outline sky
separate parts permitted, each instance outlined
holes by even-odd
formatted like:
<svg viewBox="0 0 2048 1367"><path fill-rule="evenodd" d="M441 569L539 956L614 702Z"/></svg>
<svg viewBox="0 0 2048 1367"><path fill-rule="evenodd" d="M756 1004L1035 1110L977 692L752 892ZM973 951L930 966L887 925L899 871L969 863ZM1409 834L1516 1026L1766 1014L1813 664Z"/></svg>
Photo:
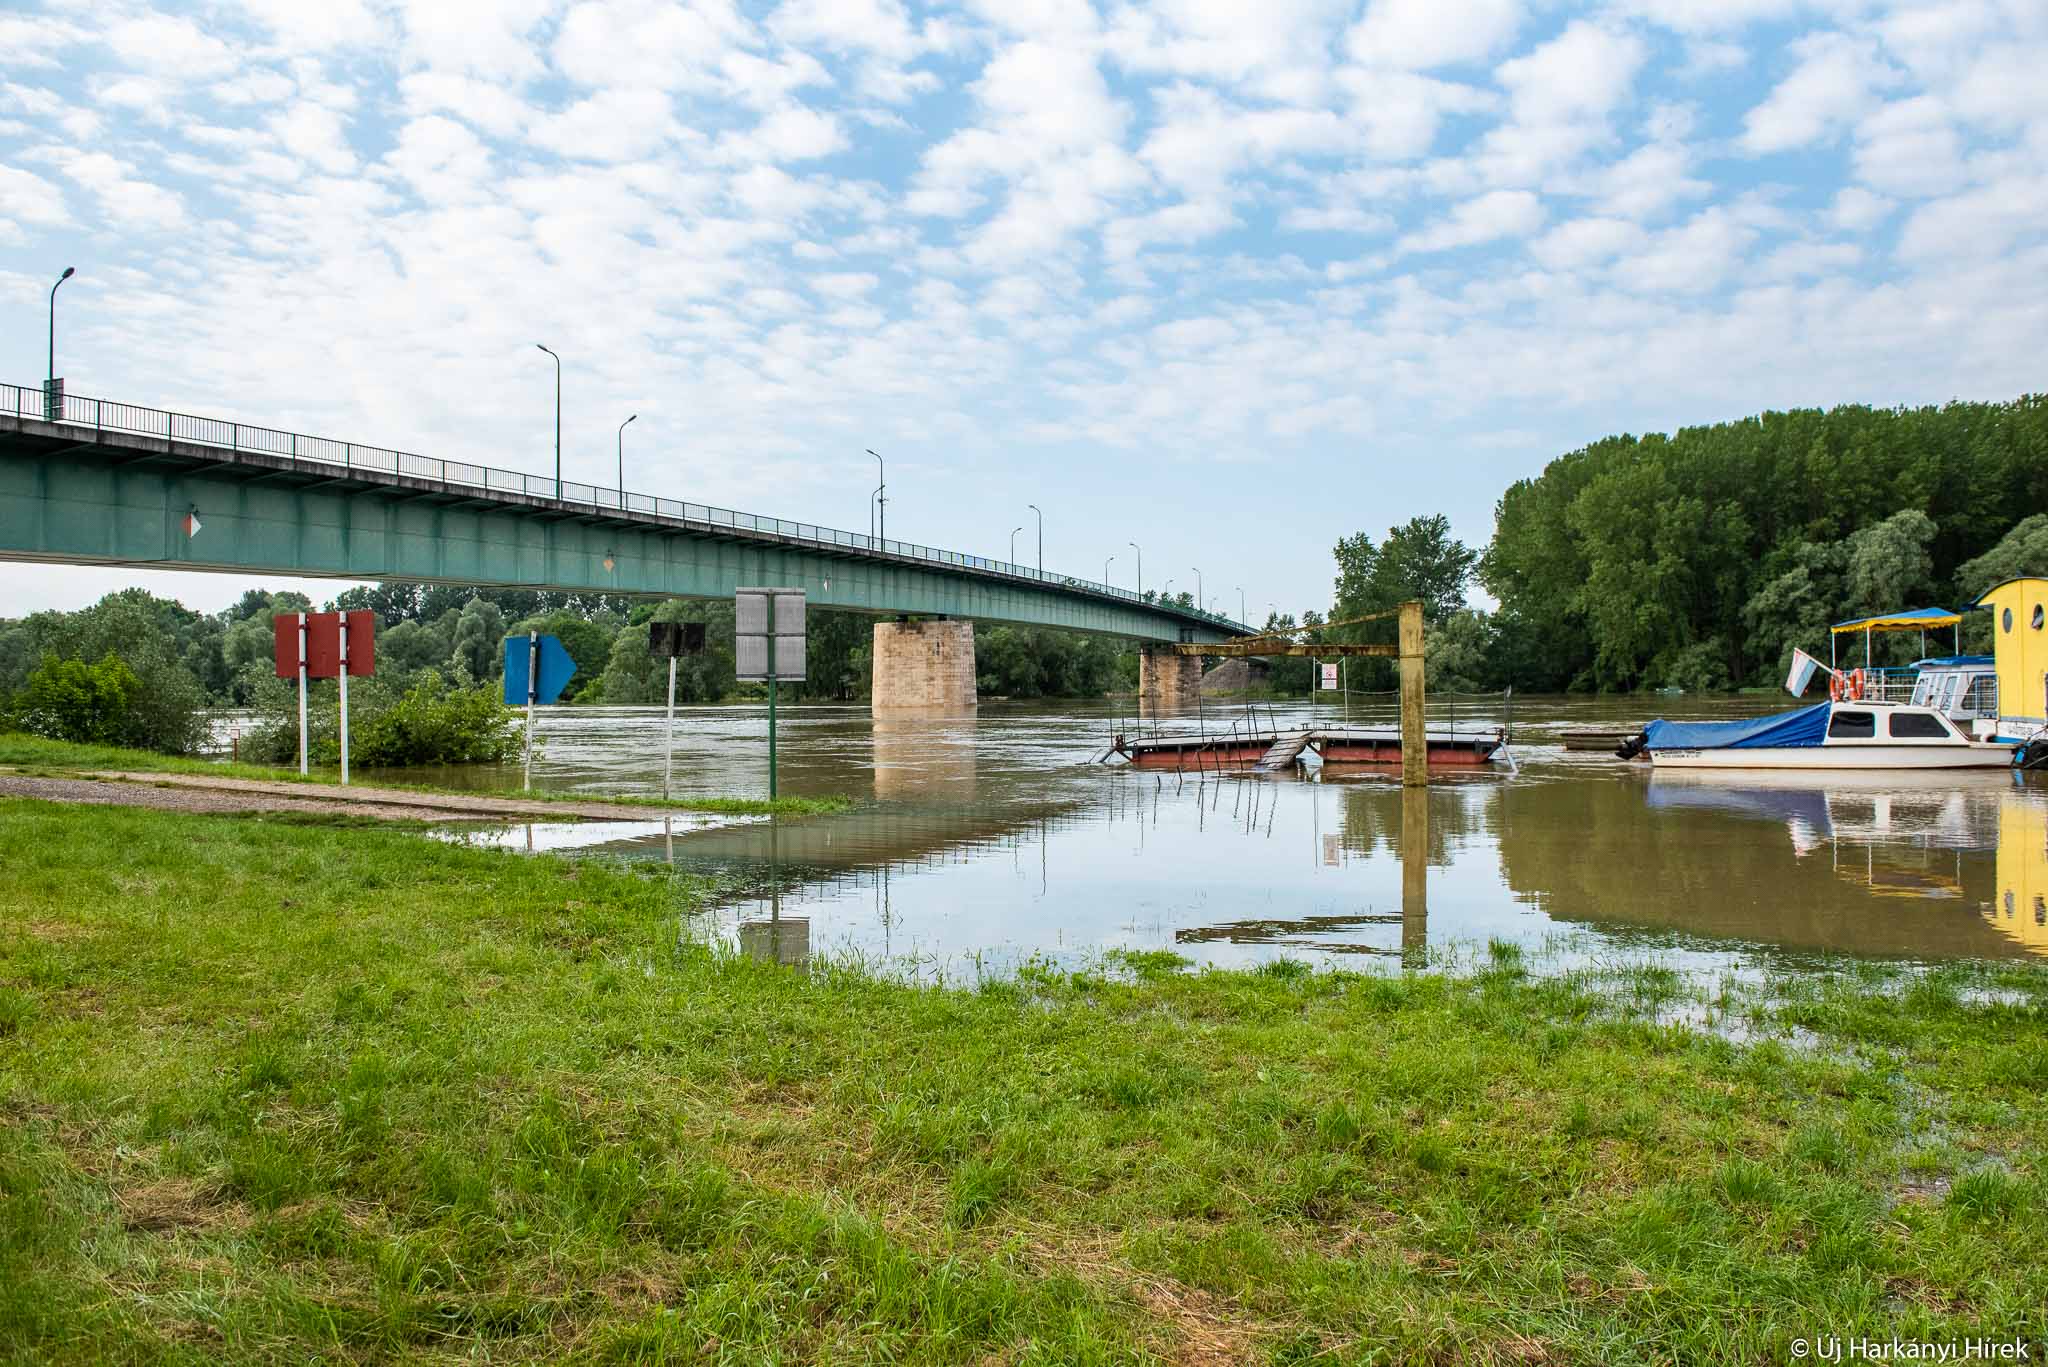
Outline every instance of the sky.
<svg viewBox="0 0 2048 1367"><path fill-rule="evenodd" d="M614 485L620 421L630 489L865 531L882 451L891 536L984 555L1033 557L1039 504L1047 568L1094 579L1195 588L1228 612L1327 605L1337 538L1443 512L1466 543L1484 546L1502 489L1588 441L1793 407L2009 398L2040 387L2048 329L2048 5L2039 0L1633 0L1573 5L1490 0L970 0L954 6L885 0L207 0L7 0L0 45L0 380L34 385L44 374L49 284L75 264L57 299L57 367L72 391L544 474L553 465L554 349L562 355L565 476ZM7 612L82 605L131 582L215 610L252 582L231 577L0 565Z"/></svg>

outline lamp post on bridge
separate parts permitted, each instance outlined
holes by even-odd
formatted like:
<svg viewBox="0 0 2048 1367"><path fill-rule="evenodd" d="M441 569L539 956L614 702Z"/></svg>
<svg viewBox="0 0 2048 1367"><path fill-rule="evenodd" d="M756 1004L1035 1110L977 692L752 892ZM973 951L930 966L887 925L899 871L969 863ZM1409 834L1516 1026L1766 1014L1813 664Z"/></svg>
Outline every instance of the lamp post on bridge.
<svg viewBox="0 0 2048 1367"><path fill-rule="evenodd" d="M1108 586L1110 581L1110 567L1113 563L1115 558L1113 555L1106 559L1103 581L1104 586Z"/></svg>
<svg viewBox="0 0 2048 1367"><path fill-rule="evenodd" d="M882 457L872 449L866 449L866 453L876 458L878 465L878 485L872 501L876 512L876 517L871 519L871 539L886 540L886 483L885 466Z"/></svg>
<svg viewBox="0 0 2048 1367"><path fill-rule="evenodd" d="M75 267L67 266L53 285L50 294L49 317L49 347L46 392L53 392L55 385L54 358L54 306L57 289L67 280L75 274Z"/></svg>
<svg viewBox="0 0 2048 1367"><path fill-rule="evenodd" d="M1137 554L1136 572L1137 592L1142 596L1143 592L1142 561L1142 551L1135 542L1126 543L1132 547Z"/></svg>
<svg viewBox="0 0 2048 1367"><path fill-rule="evenodd" d="M1008 563L1014 567L1015 561L1015 537L1022 529L1021 525L1012 530L1010 534L1009 553L1009 558Z"/></svg>
<svg viewBox="0 0 2048 1367"><path fill-rule="evenodd" d="M618 430L618 488L620 495L620 507L623 512L626 508L626 498L623 474L623 429L638 417L634 414L620 424Z"/></svg>
<svg viewBox="0 0 2048 1367"><path fill-rule="evenodd" d="M1043 571L1043 518L1042 511L1034 504L1027 504L1027 507L1037 515L1037 569L1042 575Z"/></svg>
<svg viewBox="0 0 2048 1367"><path fill-rule="evenodd" d="M558 500L562 498L561 477L561 378L562 369L559 355L546 346L536 343L537 348L549 354L554 360L556 372L555 419L555 496Z"/></svg>
<svg viewBox="0 0 2048 1367"><path fill-rule="evenodd" d="M1199 610L1206 611L1206 600L1203 588L1203 582L1201 570L1197 566L1193 571L1197 576L1197 586L1196 605Z"/></svg>
<svg viewBox="0 0 2048 1367"><path fill-rule="evenodd" d="M1246 615L1246 611L1243 586L1238 586L1237 589L1240 595L1240 623L1244 621Z"/></svg>

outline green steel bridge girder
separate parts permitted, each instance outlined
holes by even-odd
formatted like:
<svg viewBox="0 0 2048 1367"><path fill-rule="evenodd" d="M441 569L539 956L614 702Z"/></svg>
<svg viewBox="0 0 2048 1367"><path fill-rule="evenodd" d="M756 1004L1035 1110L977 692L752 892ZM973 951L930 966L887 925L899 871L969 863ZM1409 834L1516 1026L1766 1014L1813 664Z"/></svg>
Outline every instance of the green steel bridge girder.
<svg viewBox="0 0 2048 1367"><path fill-rule="evenodd" d="M825 548L762 532L684 527L653 518L545 499L471 491L378 471L340 472L262 453L189 452L158 438L67 430L31 421L0 419L0 559L368 580L402 580L685 598L726 599L741 585L801 586L814 606L890 615L928 615L1063 628L1157 642L1214 641L1234 634L1190 616L1068 586L855 549ZM202 524L195 537L184 531L188 513Z"/></svg>

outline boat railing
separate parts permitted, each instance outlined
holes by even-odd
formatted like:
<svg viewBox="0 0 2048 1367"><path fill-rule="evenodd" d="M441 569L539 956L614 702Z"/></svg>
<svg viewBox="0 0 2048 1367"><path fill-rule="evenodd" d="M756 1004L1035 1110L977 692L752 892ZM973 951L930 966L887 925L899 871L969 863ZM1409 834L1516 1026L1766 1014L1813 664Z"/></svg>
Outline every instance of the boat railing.
<svg viewBox="0 0 2048 1367"><path fill-rule="evenodd" d="M1868 701L1899 704L1911 703L1918 678L1918 671L1910 668L1879 667L1864 670L1864 685L1863 698Z"/></svg>

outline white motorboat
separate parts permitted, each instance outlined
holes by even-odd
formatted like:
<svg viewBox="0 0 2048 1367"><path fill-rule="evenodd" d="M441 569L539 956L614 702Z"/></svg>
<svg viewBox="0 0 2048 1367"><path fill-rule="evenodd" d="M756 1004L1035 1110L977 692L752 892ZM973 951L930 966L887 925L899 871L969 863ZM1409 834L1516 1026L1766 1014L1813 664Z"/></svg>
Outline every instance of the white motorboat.
<svg viewBox="0 0 2048 1367"><path fill-rule="evenodd" d="M1972 740L1937 707L1864 701L1830 701L1754 720L1717 722L1651 721L1631 748L1647 753L1657 767L1680 769L1768 769L1909 771L2000 768L2013 763L2013 744Z"/></svg>

